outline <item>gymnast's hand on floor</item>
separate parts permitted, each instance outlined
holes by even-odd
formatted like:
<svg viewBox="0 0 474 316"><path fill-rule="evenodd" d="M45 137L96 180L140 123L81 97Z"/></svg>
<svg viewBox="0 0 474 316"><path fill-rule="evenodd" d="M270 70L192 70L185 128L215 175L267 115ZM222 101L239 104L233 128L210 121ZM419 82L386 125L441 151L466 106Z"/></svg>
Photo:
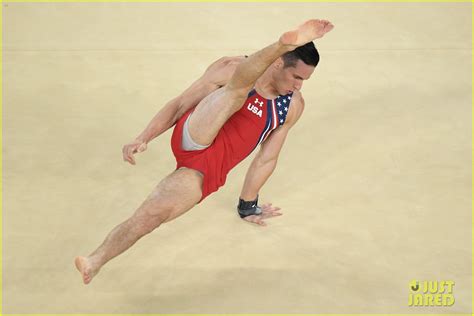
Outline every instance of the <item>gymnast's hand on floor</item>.
<svg viewBox="0 0 474 316"><path fill-rule="evenodd" d="M268 203L261 206L260 205L262 212L260 215L252 215L242 218L245 220L249 222L255 223L262 226L266 226L266 223L262 220L269 218L283 215L282 213L278 212L280 209L279 207L273 207L271 203Z"/></svg>
<svg viewBox="0 0 474 316"><path fill-rule="evenodd" d="M128 161L130 164L135 165L136 163L133 155L136 153L140 153L146 150L147 148L147 143L141 140L134 140L128 144L124 145L122 151L123 155L123 159L124 161Z"/></svg>

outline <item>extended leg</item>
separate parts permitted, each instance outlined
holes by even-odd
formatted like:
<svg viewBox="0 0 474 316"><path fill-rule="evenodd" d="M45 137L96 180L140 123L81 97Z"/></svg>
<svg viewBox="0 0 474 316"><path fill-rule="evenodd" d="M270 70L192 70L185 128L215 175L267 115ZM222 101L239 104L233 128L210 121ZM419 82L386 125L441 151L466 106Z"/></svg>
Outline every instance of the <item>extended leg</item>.
<svg viewBox="0 0 474 316"><path fill-rule="evenodd" d="M181 215L198 203L201 197L202 177L197 171L189 169L180 169L175 171L160 182L160 183L131 217L113 229L108 235L102 244L92 253L87 257L77 257L75 260L75 265L82 275L84 283L88 284L104 264L113 258L124 252L143 236L151 232L162 224L167 222Z"/></svg>
<svg viewBox="0 0 474 316"><path fill-rule="evenodd" d="M190 118L189 123L189 131L193 140L199 144L203 145L210 144L214 139L225 122L237 111L241 108L246 98L248 93L252 88L257 80L274 61L283 54L322 36L332 29L332 25L328 21L320 20L309 20L300 26L295 30L284 33L278 41L255 53L238 65L232 77L226 86L212 93L201 101L197 106Z"/></svg>

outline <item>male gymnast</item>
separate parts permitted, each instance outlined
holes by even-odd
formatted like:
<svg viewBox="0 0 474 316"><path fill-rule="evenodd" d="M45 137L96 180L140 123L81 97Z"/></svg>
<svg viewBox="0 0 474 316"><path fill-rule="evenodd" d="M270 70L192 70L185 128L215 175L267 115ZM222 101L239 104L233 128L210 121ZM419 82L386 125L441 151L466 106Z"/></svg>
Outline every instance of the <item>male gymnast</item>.
<svg viewBox="0 0 474 316"><path fill-rule="evenodd" d="M177 162L176 169L159 183L132 216L114 228L99 247L87 257L77 256L74 263L82 276L84 284L88 284L104 264L125 251L146 234L185 213L224 184L229 171L245 158L260 144L260 149L248 169L237 207L239 216L247 221L266 226L264 219L281 215L278 208L267 205L258 206L258 192L275 169L280 151L290 129L298 120L304 110L304 100L300 91L304 80L309 79L319 61L319 54L312 41L322 37L334 27L332 23L326 20L313 19L307 21L294 30L283 33L276 42L249 56L224 57L211 64L202 76L180 95L167 103L155 116L141 134L133 141L123 147L123 160L135 166L134 154L143 152L151 140L175 125L170 143Z"/></svg>

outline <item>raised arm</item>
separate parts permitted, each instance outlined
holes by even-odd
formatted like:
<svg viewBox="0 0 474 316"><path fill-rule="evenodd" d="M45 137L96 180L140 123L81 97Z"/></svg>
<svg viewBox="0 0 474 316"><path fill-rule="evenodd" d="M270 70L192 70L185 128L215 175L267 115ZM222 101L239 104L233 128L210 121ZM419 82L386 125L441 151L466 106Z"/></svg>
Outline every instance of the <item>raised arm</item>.
<svg viewBox="0 0 474 316"><path fill-rule="evenodd" d="M241 194L240 199L244 201L256 201L260 190L276 168L279 155L290 129L297 121L303 112L304 106L304 101L300 93L296 91L293 97L292 103L285 124L273 131L264 143L263 142L259 151L252 162L247 172ZM277 215L278 208L272 208L270 204L262 207L263 215L251 215L244 218L245 220L259 224L265 225L262 219Z"/></svg>
<svg viewBox="0 0 474 316"><path fill-rule="evenodd" d="M163 133L174 125L179 118L190 109L194 107L205 97L222 86L226 84L234 72L237 65L244 57L223 57L213 63L206 69L205 73L181 94L167 103L153 118L142 132L131 142L125 145L122 150L123 154L123 160L135 165L135 160L133 156L136 153L142 152L147 149L147 144L152 140Z"/></svg>

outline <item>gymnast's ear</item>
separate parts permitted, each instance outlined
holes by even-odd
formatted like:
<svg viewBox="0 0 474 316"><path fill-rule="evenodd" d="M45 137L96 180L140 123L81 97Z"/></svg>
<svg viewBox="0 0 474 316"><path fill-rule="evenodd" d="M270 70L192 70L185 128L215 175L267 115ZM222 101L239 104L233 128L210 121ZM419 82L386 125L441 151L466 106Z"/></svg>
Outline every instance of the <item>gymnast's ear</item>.
<svg viewBox="0 0 474 316"><path fill-rule="evenodd" d="M279 57L275 60L274 65L275 69L282 69L284 65L284 61L283 61L282 57Z"/></svg>

